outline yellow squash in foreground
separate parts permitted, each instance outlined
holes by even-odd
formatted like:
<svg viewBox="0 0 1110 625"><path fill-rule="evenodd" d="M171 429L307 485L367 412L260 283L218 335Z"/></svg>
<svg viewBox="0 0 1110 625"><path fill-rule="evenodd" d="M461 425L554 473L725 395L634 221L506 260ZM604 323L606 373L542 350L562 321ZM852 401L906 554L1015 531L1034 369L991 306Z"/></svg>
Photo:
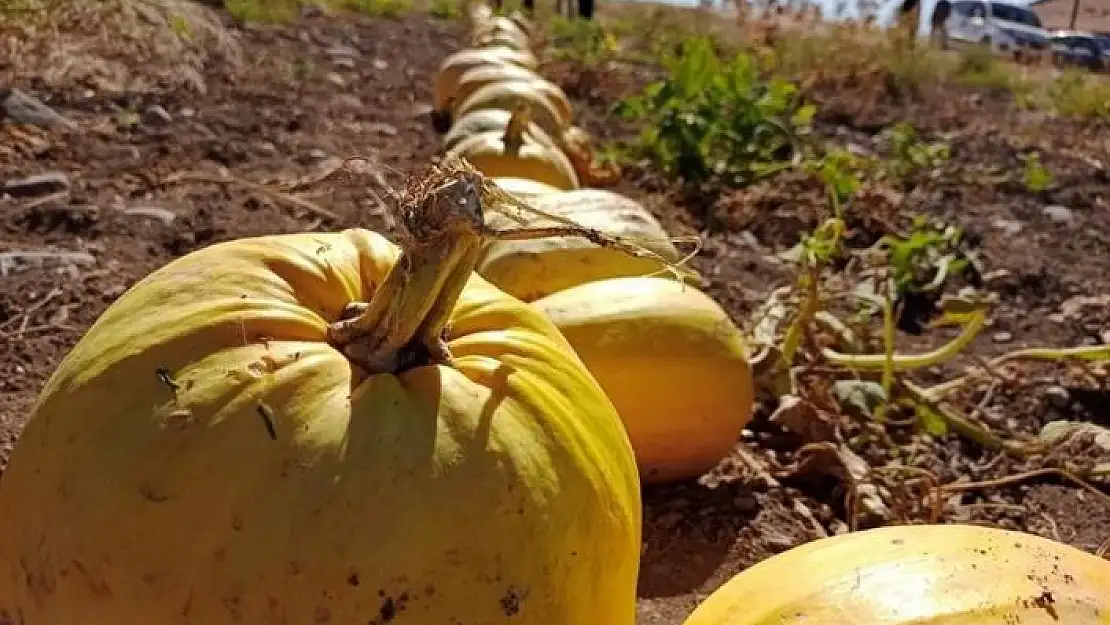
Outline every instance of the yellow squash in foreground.
<svg viewBox="0 0 1110 625"><path fill-rule="evenodd" d="M448 623L633 625L640 538L639 486L629 441L610 402L550 321L472 273L482 216L474 195L459 191L475 184L475 173L455 171L426 182L404 219L417 241L403 252L377 233L363 230L269 236L217 244L182 257L148 276L110 306L62 362L44 389L0 486L0 614L26 624L136 625L312 623L442 625Z"/></svg>
<svg viewBox="0 0 1110 625"><path fill-rule="evenodd" d="M681 256L658 221L641 205L621 194L599 189L579 189L560 193L534 197L528 203L556 219L524 213L519 215L523 223L517 224L504 215L492 214L486 216L491 227L499 229L522 227L530 228L559 226L561 221L570 221L606 234L631 240L655 254L656 258L631 256L622 251L601 246L577 236L559 237L519 241L497 241L491 244L478 266L481 274L504 291L525 301L532 301L558 291L588 282L613 277L647 275L665 268L665 262L678 262ZM699 278L691 272L684 279L696 284Z"/></svg>
<svg viewBox="0 0 1110 625"><path fill-rule="evenodd" d="M1110 561L1058 542L1030 534L971 525L905 525L880 528L831 537L804 544L754 565L723 585L693 612L683 625L1110 625Z"/></svg>
<svg viewBox="0 0 1110 625"><path fill-rule="evenodd" d="M626 277L591 282L549 295L532 303L559 328L615 405L630 437L643 482L664 482L695 477L713 468L731 451L752 414L754 391L752 371L742 333L718 304L704 292L671 280L652 277Z"/></svg>

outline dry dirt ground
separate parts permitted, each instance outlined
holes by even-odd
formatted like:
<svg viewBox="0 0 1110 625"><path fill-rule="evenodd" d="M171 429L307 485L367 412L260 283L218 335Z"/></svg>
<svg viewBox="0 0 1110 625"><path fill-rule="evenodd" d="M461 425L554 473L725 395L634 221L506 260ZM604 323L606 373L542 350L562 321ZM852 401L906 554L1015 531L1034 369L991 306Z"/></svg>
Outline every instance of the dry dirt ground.
<svg viewBox="0 0 1110 625"><path fill-rule="evenodd" d="M40 70L0 59L0 87L10 84L43 100L75 123L77 131L43 130L0 119L0 183L55 171L66 176L56 194L0 198L0 252L43 250L86 253L69 264L0 262L0 468L41 385L65 353L112 300L152 269L201 246L246 235L362 226L388 228L369 181L346 175L322 179L340 157L363 153L377 160L390 183L435 157L440 145L426 116L434 71L441 60L460 45L462 26L416 14L395 19L311 15L293 26L241 29L244 68L234 72L229 59L211 58L194 78L148 93L117 89L91 78L45 80ZM914 211L962 225L986 269L988 286L1002 298L990 328L977 339L962 365L1024 345L1076 346L1110 340L1109 126L1105 121L1070 122L1019 109L1004 95L951 88L927 93L905 92L885 82L829 74L808 84L810 96L821 105L817 131L864 151L872 149L882 126L903 119L952 145L952 163L908 192L877 193L851 222L854 237L873 239ZM677 625L701 598L735 573L771 555L846 526L845 483L824 471L770 471L791 464L808 439L767 422L762 409L734 455L706 480L647 490L640 616L642 625ZM812 227L825 196L811 180L789 177L712 199L681 194L647 167L629 169L618 190L646 203L675 234L702 232L707 246L696 265L712 278L711 292L741 321L785 274L768 254L793 245L800 230ZM1110 535L1110 497L1049 475L947 494L940 517L1028 530L1095 552ZM1073 418L1110 426L1110 402L1104 370L1066 366L1019 366L961 398L991 428L1035 434L1047 421ZM933 439L908 424L892 424L889 445L862 445L856 451L875 467L902 456L945 483L1006 478L1031 467L952 435ZM563 62L544 69L571 92L584 125L601 138L625 138L633 130L611 118L609 107L645 80L635 69L612 67L585 73ZM1020 183L1020 152L1036 150L1055 179L1052 189L1034 193ZM938 338L902 335L900 350L922 349ZM284 189L304 202L249 185L245 179ZM897 515L908 520L929 515L909 505ZM849 435L867 430L860 424L841 424ZM222 167L234 176L213 183ZM937 380L953 368L930 372Z"/></svg>
<svg viewBox="0 0 1110 625"><path fill-rule="evenodd" d="M1076 29L1082 30L1110 32L1110 3L1106 0L1078 0L1078 10L1076 14ZM1075 0L1049 0L1035 5L1034 10L1047 28L1062 29L1067 29L1071 22L1071 18L1075 5Z"/></svg>

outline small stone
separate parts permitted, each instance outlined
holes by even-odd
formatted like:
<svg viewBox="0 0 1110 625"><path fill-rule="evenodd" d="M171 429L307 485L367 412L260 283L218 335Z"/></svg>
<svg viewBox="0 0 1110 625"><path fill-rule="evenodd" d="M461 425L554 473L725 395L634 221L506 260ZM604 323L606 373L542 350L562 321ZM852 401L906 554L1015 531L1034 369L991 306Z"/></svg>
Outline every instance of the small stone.
<svg viewBox="0 0 1110 625"><path fill-rule="evenodd" d="M1050 205L1043 208L1042 211L1049 219L1055 223L1062 224L1069 224L1075 219L1072 211L1066 207L1058 205Z"/></svg>
<svg viewBox="0 0 1110 625"><path fill-rule="evenodd" d="M67 175L61 172L50 172L6 181L0 188L5 193L14 198L21 198L47 195L58 192L64 191L70 188L70 181Z"/></svg>
<svg viewBox="0 0 1110 625"><path fill-rule="evenodd" d="M994 333L993 338L994 342L999 343L1005 343L1010 342L1013 338L1013 334L1009 332L1005 331L1001 331Z"/></svg>
<svg viewBox="0 0 1110 625"><path fill-rule="evenodd" d="M992 222L992 226L1008 235L1016 235L1021 231L1023 227L1021 223L1016 221L1003 219L996 219Z"/></svg>
<svg viewBox="0 0 1110 625"><path fill-rule="evenodd" d="M761 537L765 545L774 551L779 552L787 551L795 546L797 542L793 537L776 531L766 531Z"/></svg>
<svg viewBox="0 0 1110 625"><path fill-rule="evenodd" d="M368 125L367 130L385 136L396 136L398 132L397 128L389 124L383 123L372 123Z"/></svg>
<svg viewBox="0 0 1110 625"><path fill-rule="evenodd" d="M346 69L352 69L356 67L356 62L354 59L347 57L332 58L332 62L335 66Z"/></svg>
<svg viewBox="0 0 1110 625"><path fill-rule="evenodd" d="M17 89L13 88L4 96L0 105L5 116L18 123L43 127L61 126L71 130L79 129L73 122L67 119L39 100ZM2 96L4 90L0 90Z"/></svg>
<svg viewBox="0 0 1110 625"><path fill-rule="evenodd" d="M384 70L389 68L389 63L383 59L379 58L375 58L372 63L374 68L380 70Z"/></svg>
<svg viewBox="0 0 1110 625"><path fill-rule="evenodd" d="M337 86L342 87L346 86L346 82L344 78L339 74L335 72L329 72L326 77L328 81Z"/></svg>
<svg viewBox="0 0 1110 625"><path fill-rule="evenodd" d="M1046 397L1053 406L1060 409L1067 407L1070 403L1070 395L1067 389L1061 386L1053 385L1046 388L1044 392Z"/></svg>
<svg viewBox="0 0 1110 625"><path fill-rule="evenodd" d="M1106 451L1110 451L1110 431L1104 431L1099 433L1094 437L1092 442L1099 447Z"/></svg>
<svg viewBox="0 0 1110 625"><path fill-rule="evenodd" d="M196 113L194 109L186 107L181 110L179 114L183 117L188 118L194 117Z"/></svg>
<svg viewBox="0 0 1110 625"><path fill-rule="evenodd" d="M324 160L328 158L328 153L321 149L311 149L307 154L310 159L317 160Z"/></svg>
<svg viewBox="0 0 1110 625"><path fill-rule="evenodd" d="M148 123L165 124L171 123L173 119L172 115L162 106L155 104L147 107L144 113L144 121Z"/></svg>
<svg viewBox="0 0 1110 625"><path fill-rule="evenodd" d="M340 44L328 48L325 52L326 55L333 59L340 58L356 58L362 55L360 51L350 46Z"/></svg>

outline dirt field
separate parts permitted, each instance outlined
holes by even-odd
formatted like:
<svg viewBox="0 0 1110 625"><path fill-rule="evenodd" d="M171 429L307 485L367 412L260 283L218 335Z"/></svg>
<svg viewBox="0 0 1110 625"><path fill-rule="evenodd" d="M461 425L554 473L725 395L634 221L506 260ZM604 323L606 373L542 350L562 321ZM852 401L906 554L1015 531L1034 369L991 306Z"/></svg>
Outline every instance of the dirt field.
<svg viewBox="0 0 1110 625"><path fill-rule="evenodd" d="M1110 3L1105 0L1080 0L1078 11L1076 15L1076 29L1094 31L1110 31ZM1034 9L1047 28L1056 29L1065 29L1069 27L1075 3L1070 0L1051 0L1034 5Z"/></svg>
<svg viewBox="0 0 1110 625"><path fill-rule="evenodd" d="M382 207L358 178L312 179L343 157L363 153L379 160L390 183L435 157L440 144L426 116L434 71L441 60L460 45L462 26L420 15L395 19L311 15L294 26L241 30L244 68L234 71L230 59L210 58L192 80L167 79L163 93L116 92L107 77L44 77L42 65L0 60L0 81L37 97L74 122L76 131L45 130L0 119L0 183L56 172L61 179L0 199L0 468L44 380L91 322L130 285L162 263L210 243L251 235L360 226L387 228ZM870 211L851 218L852 237L873 240L915 212L963 226L984 268L982 280L1001 299L990 325L958 364L929 372L922 380L933 382L989 357L1024 346L1078 346L1110 341L1110 122L1059 120L1017 107L1008 96L953 87L922 93L904 93L881 82L827 76L809 83L809 95L820 104L817 132L865 151L875 148L879 128L902 119L951 144L952 161L909 192L887 190L868 199ZM700 599L741 569L792 546L846 528L845 483L835 472L798 470L799 448L822 437L798 435L769 422L761 409L736 454L701 482L648 489L639 622L643 625L677 625ZM1093 552L1110 537L1110 495L1049 474L1022 479L1022 471L1110 457L1092 441L1079 441L1063 456L1017 460L957 436L930 437L907 424L889 424L890 445L860 444L854 451L876 468L901 458L946 483L1015 478L1002 484L947 492L940 519L982 522L1044 534ZM795 244L799 231L815 225L824 190L806 178L785 177L722 197L691 199L646 167L629 169L618 190L647 204L675 234L702 232L707 247L695 264L712 279L711 292L741 321L787 275L769 255ZM962 406L991 428L1033 435L1049 420L1072 419L1110 426L1106 371L1095 366L1015 365L958 398ZM644 82L639 69L613 66L585 77L568 63L545 67L572 95L584 126L600 138L623 138L635 130L611 118L609 106ZM1020 182L1020 152L1037 151L1055 181L1049 190L1033 192ZM28 250L82 253L67 263L6 262L3 253ZM935 345L947 334L899 335L899 350L916 351ZM825 415L847 439L872 428L839 415ZM928 517L921 504L896 511L894 521ZM258 189L243 180L285 188L287 196ZM212 182L221 167L234 177Z"/></svg>

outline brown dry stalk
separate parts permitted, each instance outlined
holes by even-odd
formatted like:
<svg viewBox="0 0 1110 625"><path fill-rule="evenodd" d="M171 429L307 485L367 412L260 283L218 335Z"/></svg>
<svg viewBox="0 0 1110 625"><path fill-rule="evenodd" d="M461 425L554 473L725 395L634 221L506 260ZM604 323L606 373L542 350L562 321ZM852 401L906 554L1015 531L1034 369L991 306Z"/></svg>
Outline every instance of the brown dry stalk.
<svg viewBox="0 0 1110 625"><path fill-rule="evenodd" d="M474 190L483 212L497 212L520 224L526 221L520 217L521 213L534 215L555 222L556 226L497 229L485 226L483 235L489 240L515 241L554 237L581 237L599 246L620 251L634 257L654 259L662 265L664 270L680 278L693 274L684 265L701 250L701 240L698 236L670 237L671 243L691 243L695 248L677 262L671 261L648 249L632 238L615 236L599 230L585 227L572 220L547 212L504 190L478 170L463 157L451 156L438 166L433 166L428 176L412 178L410 185L421 193L430 193L443 190L463 173L476 181ZM404 223L405 202L397 191L387 186L384 191L394 200L395 211L401 211L400 223ZM357 160L367 160L367 157L353 156L345 159L344 163Z"/></svg>
<svg viewBox="0 0 1110 625"><path fill-rule="evenodd" d="M937 490L942 493L955 492L1001 487L1015 484L1038 477L1051 476L1061 477L1086 490L1110 505L1110 496L1070 471L1052 467L1045 467L995 479L964 483L951 483L939 486Z"/></svg>
<svg viewBox="0 0 1110 625"><path fill-rule="evenodd" d="M450 157L439 165L432 165L426 173L410 176L403 194L389 190L401 228L402 255L367 302L352 302L344 317L329 327L329 341L366 372L396 372L421 361L450 365L452 358L447 342L448 318L478 261L483 245L491 239L508 235L516 239L550 236L549 229L523 229L504 232L489 228L485 221L485 211L509 202L525 211L531 207L501 189L463 158ZM599 245L642 256L645 251L637 245L584 227L568 225L558 228L558 236L581 236Z"/></svg>

